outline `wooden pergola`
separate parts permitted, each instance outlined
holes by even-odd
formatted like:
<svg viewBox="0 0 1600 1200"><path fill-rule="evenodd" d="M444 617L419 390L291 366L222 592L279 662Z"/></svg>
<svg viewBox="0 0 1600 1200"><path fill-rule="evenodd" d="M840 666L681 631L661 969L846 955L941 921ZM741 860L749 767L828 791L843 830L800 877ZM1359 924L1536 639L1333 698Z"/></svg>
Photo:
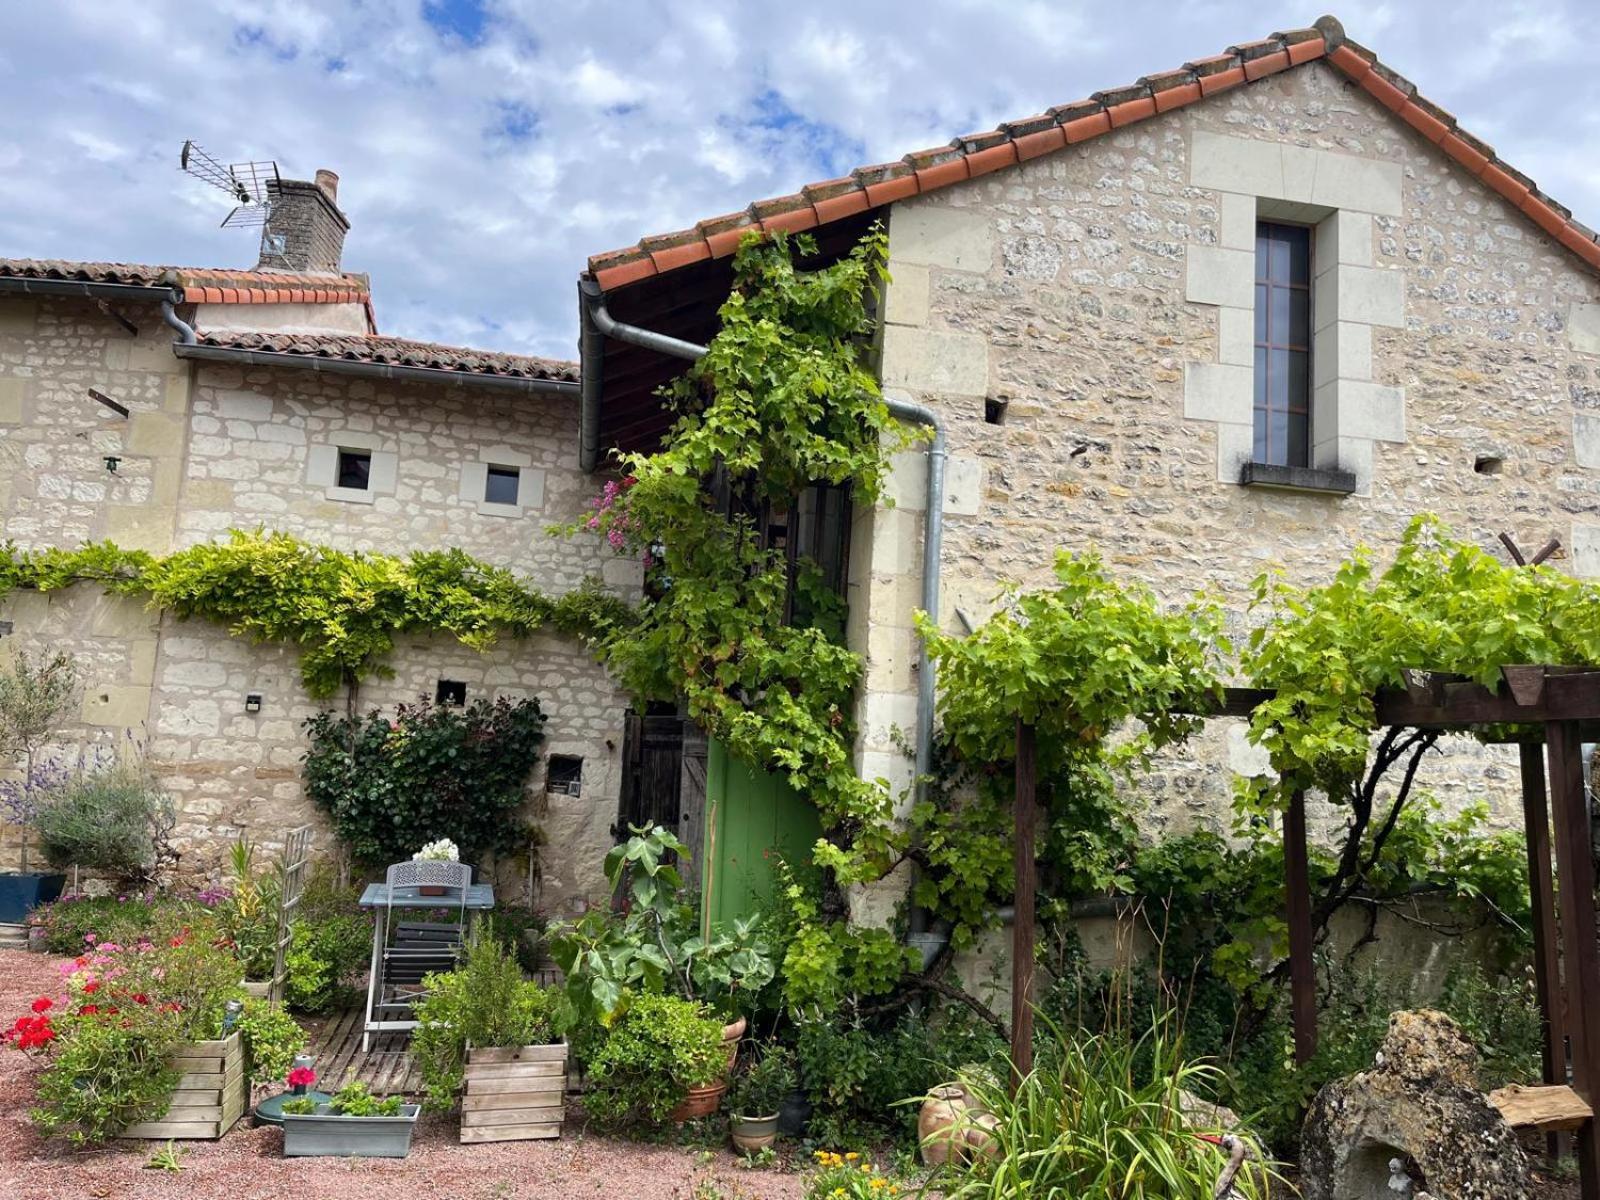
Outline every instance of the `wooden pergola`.
<svg viewBox="0 0 1600 1200"><path fill-rule="evenodd" d="M1583 742L1600 742L1600 670L1555 666L1507 665L1496 688L1426 671L1411 672L1405 689L1379 692L1373 696L1377 725L1467 733L1519 746L1531 900L1536 983L1544 1034L1542 1093L1572 1114L1583 1200L1600 1200L1600 1125L1592 1116L1600 1093L1600 960L1594 899L1595 875L1582 756ZM1015 793L1016 916L1013 931L1012 1057L1018 1077L1031 1069L1033 1028L1032 988L1035 938L1036 735L1032 726L1017 723ZM1314 935L1303 793L1293 795L1284 820L1286 891L1293 1026L1297 1061L1305 1062L1316 1051L1317 1018L1313 956ZM1227 689L1224 704L1210 715L1245 717L1273 693L1250 689ZM1555 871L1552 876L1552 827Z"/></svg>

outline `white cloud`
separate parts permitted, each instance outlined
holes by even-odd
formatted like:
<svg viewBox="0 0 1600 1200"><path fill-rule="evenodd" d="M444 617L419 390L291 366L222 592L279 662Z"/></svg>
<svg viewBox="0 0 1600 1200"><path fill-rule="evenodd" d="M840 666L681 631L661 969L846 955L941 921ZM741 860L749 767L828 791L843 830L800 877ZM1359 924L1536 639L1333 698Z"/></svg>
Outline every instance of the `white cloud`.
<svg viewBox="0 0 1600 1200"><path fill-rule="evenodd" d="M294 178L328 166L341 174L340 200L352 220L345 265L373 275L381 325L396 334L571 356L576 344L574 282L588 255L737 208L860 163L879 161L1044 109L1308 19L1307 12L1237 0L1191 4L1130 0L1111 10L1079 0L1025 0L1003 7L977 0L816 0L807 10L736 0L488 0L484 25L467 37L430 26L420 0L63 1L10 7L0 51L0 254L250 266L256 251L249 232L216 229L229 202L177 172L177 147L190 136L223 158L273 158ZM1583 50L1600 38L1600 7L1587 0L1349 1L1341 13L1352 36L1373 47L1590 223L1600 223L1600 181L1592 168L1600 88Z"/></svg>

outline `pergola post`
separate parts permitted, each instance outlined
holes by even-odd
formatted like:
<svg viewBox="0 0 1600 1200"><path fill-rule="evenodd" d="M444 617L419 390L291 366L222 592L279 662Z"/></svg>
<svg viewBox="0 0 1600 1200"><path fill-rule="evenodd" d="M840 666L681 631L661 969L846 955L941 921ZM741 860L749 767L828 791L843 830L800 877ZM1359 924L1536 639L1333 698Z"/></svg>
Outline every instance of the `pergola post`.
<svg viewBox="0 0 1600 1200"><path fill-rule="evenodd" d="M1012 961L1012 1028L1010 1054L1012 1065L1012 1092L1032 1068L1034 1013L1031 996L1035 953L1036 868L1035 829L1037 816L1036 783L1037 773L1035 728L1018 719L1016 733L1014 816L1014 866L1015 880Z"/></svg>
<svg viewBox="0 0 1600 1200"><path fill-rule="evenodd" d="M1303 1064L1315 1055L1317 1040L1317 1018L1305 803L1303 791L1296 790L1291 797L1284 824L1284 841L1293 1029L1296 1063Z"/></svg>
<svg viewBox="0 0 1600 1200"><path fill-rule="evenodd" d="M1534 742L1521 742L1519 748L1530 894L1536 989L1543 1035L1543 1082L1548 1085L1564 1085L1567 1081L1565 1037L1562 1014L1556 904L1551 869L1551 843L1542 746ZM1552 1156L1559 1154L1561 1138L1553 1132L1548 1135L1548 1150Z"/></svg>
<svg viewBox="0 0 1600 1200"><path fill-rule="evenodd" d="M1596 944L1595 885L1587 795L1584 787L1580 729L1576 720L1556 720L1545 725L1563 946L1565 951L1563 990L1570 1026L1567 1031L1571 1042L1574 1090L1593 1108L1600 1099L1600 947ZM1600 1124L1592 1116L1575 1134L1583 1200L1600 1200Z"/></svg>

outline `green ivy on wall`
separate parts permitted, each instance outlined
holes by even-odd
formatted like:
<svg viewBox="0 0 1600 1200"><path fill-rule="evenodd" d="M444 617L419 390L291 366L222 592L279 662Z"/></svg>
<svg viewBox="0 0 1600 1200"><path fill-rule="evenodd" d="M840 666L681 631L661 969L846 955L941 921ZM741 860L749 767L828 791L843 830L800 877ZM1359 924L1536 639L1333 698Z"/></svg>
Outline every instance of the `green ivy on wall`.
<svg viewBox="0 0 1600 1200"><path fill-rule="evenodd" d="M481 651L500 637L526 638L546 627L591 641L614 635L633 621L632 608L592 582L559 598L551 598L519 580L512 571L477 560L459 549L414 552L404 557L372 552L344 551L305 542L285 533L234 530L225 541L201 544L158 557L96 542L75 550L20 551L10 542L0 547L0 597L18 587L50 592L80 582L96 582L112 593L141 599L184 618L201 618L225 625L233 636L294 645L300 653L303 683L313 698L327 698L341 686L392 673L386 661L401 634L443 633Z"/></svg>
<svg viewBox="0 0 1600 1200"><path fill-rule="evenodd" d="M783 548L767 546L750 512L788 509L810 484L851 485L858 503L876 504L892 453L914 436L897 430L862 354L874 326L867 302L886 275L887 235L876 226L845 258L816 270L799 269L793 258L817 252L810 237L747 238L734 260L734 285L708 353L663 391L680 415L659 452L621 455L622 480L609 484L592 517L567 532L592 530L647 557L655 597L641 608L638 623L604 639L603 658L635 696L683 700L692 719L742 761L779 773L819 808L832 839L817 846L817 856L843 880L876 876L888 865L893 840L887 787L858 777L853 767L851 705L863 662L841 643L842 621L821 605L813 622L784 621L790 571ZM724 478L740 501L732 510L714 499ZM812 582L801 564L801 591Z"/></svg>

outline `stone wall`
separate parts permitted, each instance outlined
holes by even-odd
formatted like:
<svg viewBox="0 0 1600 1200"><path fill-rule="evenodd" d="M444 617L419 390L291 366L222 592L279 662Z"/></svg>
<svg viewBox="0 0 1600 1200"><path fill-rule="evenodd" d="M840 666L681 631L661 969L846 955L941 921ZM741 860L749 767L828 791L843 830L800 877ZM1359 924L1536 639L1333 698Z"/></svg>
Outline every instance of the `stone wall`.
<svg viewBox="0 0 1600 1200"><path fill-rule="evenodd" d="M1169 603L1207 585L1225 592L1240 630L1248 581L1274 562L1303 582L1322 580L1359 543L1387 555L1413 513L1430 509L1488 548L1502 529L1530 548L1558 535L1568 570L1600 573L1600 314L1598 281L1574 258L1332 70L1314 63L1028 163L896 204L890 218L891 272L880 370L888 392L935 406L948 421L955 489L946 510L942 626L956 631L989 615L1001 580L1046 584L1053 550L1098 548L1115 573L1147 582ZM1341 327L1336 372L1362 487L1349 497L1243 488L1225 450L1238 418L1197 405L1194 375L1236 361L1228 341L1234 259L1243 253L1238 206L1221 187L1258 192L1263 218L1299 203L1305 222L1346 211L1337 245L1334 308ZM878 715L891 708L903 725L915 683L907 585L920 569L921 521L905 501L922 490L922 455L906 457L892 487L902 506L871 514L858 584L871 616L858 616L853 643L870 657L863 754L894 754ZM1238 730L1223 726L1171 757L1147 786L1148 829L1220 823L1232 773L1260 763ZM1455 802L1478 796L1503 800L1516 786L1514 758L1461 741L1425 770L1426 783ZM1196 171L1196 140L1236 156L1233 173L1208 180L1215 152Z"/></svg>
<svg viewBox="0 0 1600 1200"><path fill-rule="evenodd" d="M627 597L637 596L641 569L584 537L563 540L545 527L579 518L596 485L577 468L577 401L322 376L307 372L189 364L174 357L154 304L119 306L140 328L135 338L87 301L0 300L0 535L25 547L74 546L99 537L160 553L259 525L339 548L397 552L458 546L557 595L596 575ZM321 706L305 695L293 649L251 644L210 623L178 620L81 585L48 596L18 592L0 600L0 619L14 623L0 651L66 649L79 657L86 676L81 710L62 735L61 753L133 734L178 800L184 874L214 874L226 843L245 833L270 851L287 829L309 820L318 825L322 851L334 843L301 791L302 722ZM537 898L549 908L569 908L604 895L600 866L617 812L625 698L579 644L545 636L476 653L447 638L410 638L392 656L395 678L367 683L359 702L382 707L433 693L440 678L465 682L469 699L534 695L547 715L545 752L583 757L582 796L545 796L542 766L530 784L529 808L549 839ZM368 504L329 499L330 489L313 482L315 449L344 442L389 456L393 478ZM484 462L521 466L521 504L515 510L468 495L461 479L479 480ZM528 866L500 863L498 881L514 895L527 894ZM86 396L92 386L133 411L123 419ZM15 831L0 833L0 868L16 860ZM245 696L262 695L261 712L245 712Z"/></svg>

